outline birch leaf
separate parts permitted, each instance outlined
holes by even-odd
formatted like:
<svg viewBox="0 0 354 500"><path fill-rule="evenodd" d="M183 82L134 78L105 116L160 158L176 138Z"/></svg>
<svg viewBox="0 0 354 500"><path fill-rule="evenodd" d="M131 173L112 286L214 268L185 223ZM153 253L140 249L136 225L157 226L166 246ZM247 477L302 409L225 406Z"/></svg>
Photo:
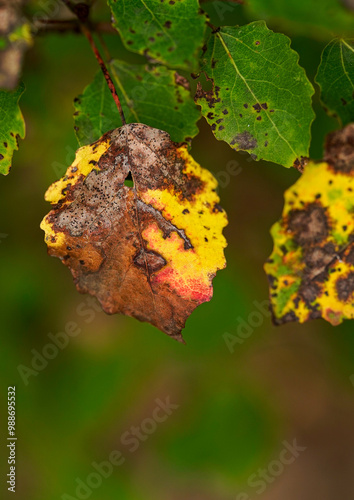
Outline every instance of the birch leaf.
<svg viewBox="0 0 354 500"><path fill-rule="evenodd" d="M233 149L248 151L255 160L263 159L289 167L302 162L304 157L308 156L310 141L310 127L314 117L311 100L314 90L303 69L298 64L298 54L290 48L290 40L285 35L271 32L262 20L240 27L224 27L211 34L203 59L202 69L212 82L212 90L204 91L200 84L196 98L217 139L226 141Z"/></svg>
<svg viewBox="0 0 354 500"><path fill-rule="evenodd" d="M120 96L125 117L127 122L140 122L155 128L162 129L169 133L173 142L182 142L192 139L198 132L198 128L196 123L200 117L200 112L197 108L189 92L188 81L173 71L163 67L150 67L143 65L130 65L122 61L115 60L109 66L110 72ZM106 82L100 71L95 77L92 83L87 86L82 95L74 100L75 110L74 116L75 130L80 146L92 143L97 140L106 132L122 125L121 119Z"/></svg>
<svg viewBox="0 0 354 500"><path fill-rule="evenodd" d="M316 81L321 89L321 100L326 110L329 114L338 118L341 125L346 125L354 121L354 39L334 39L325 48L322 54L321 61L316 77Z"/></svg>
<svg viewBox="0 0 354 500"><path fill-rule="evenodd" d="M20 98L23 93L25 88L23 84L21 84L15 91L0 90L0 173L6 176L9 172L12 164L13 151L18 149L18 142L19 138L24 138L25 134L25 123L20 109L18 103Z"/></svg>
<svg viewBox="0 0 354 500"><path fill-rule="evenodd" d="M225 267L224 249L226 243L221 231L228 221L216 193L217 182L210 172L200 167L187 152L187 147L173 143L167 133L141 124L130 124L104 134L96 143L78 149L74 163L68 168L66 175L48 189L45 199L53 204L53 210L43 219L42 226L50 255L58 257L70 268L77 288L80 292L96 295L106 313L121 313L149 322L177 340L182 340L181 332L186 320L195 308L212 297L212 280L217 270Z"/></svg>
<svg viewBox="0 0 354 500"><path fill-rule="evenodd" d="M174 68L179 68L189 70L196 70L198 52L202 48L206 23L206 16L200 9L198 0L129 0L108 0L114 19L114 25L121 35L124 43L128 49L145 55L159 62Z"/></svg>
<svg viewBox="0 0 354 500"><path fill-rule="evenodd" d="M354 127L353 123L342 130L328 135L325 161L318 163L310 162L297 182L285 192L285 204L281 220L274 225L271 232L274 240L274 249L265 266L270 285L271 306L275 323L279 324L291 321L304 322L308 320L322 317L333 325L337 325L345 319L354 319Z"/></svg>

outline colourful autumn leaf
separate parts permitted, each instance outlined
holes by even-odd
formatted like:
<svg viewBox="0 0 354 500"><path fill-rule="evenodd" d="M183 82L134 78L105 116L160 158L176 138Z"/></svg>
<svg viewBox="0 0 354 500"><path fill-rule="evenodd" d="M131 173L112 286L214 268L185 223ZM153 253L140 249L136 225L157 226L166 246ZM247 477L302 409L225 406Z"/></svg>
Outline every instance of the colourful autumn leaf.
<svg viewBox="0 0 354 500"><path fill-rule="evenodd" d="M198 0L130 0L127 4L126 0L108 0L114 19L114 26L119 32L126 47L130 50L147 56L170 67L191 70L196 69L198 51L202 48L206 24L206 16L200 9Z"/></svg>
<svg viewBox="0 0 354 500"><path fill-rule="evenodd" d="M201 105L202 113L210 124L216 138L227 142L232 148L249 152L255 160L262 159L278 163L290 168L295 163L302 163L303 158L308 156L310 141L310 127L314 117L311 100L314 90L303 69L298 64L298 54L290 48L290 40L285 35L272 32L262 20L240 27L224 27L212 33L203 58L202 69L212 83L212 90L204 91L200 84L196 95L197 103Z"/></svg>
<svg viewBox="0 0 354 500"><path fill-rule="evenodd" d="M169 133L173 142L183 142L197 135L198 129L196 123L200 117L200 112L195 105L188 88L188 82L175 72L163 67L149 67L145 65L130 65L122 61L113 60L108 66L115 84L120 93L123 110L127 122L140 122L155 128L162 129ZM118 111L103 75L100 71L85 89L82 95L75 99L74 103L75 107L74 120L76 133L80 146L92 143L97 140L106 132L122 125Z"/></svg>
<svg viewBox="0 0 354 500"><path fill-rule="evenodd" d="M22 83L15 91L0 90L0 173L6 176L9 172L12 164L13 151L18 149L18 140L19 138L23 139L25 135L25 123L20 109L18 104L19 100L25 89L24 85Z"/></svg>
<svg viewBox="0 0 354 500"><path fill-rule="evenodd" d="M318 163L310 162L297 182L285 192L285 204L281 220L274 225L271 231L274 242L274 250L264 267L269 279L271 306L275 323L280 324L290 321L304 322L310 319L322 317L333 325L341 323L343 319L354 318L354 150L354 125L352 124L341 131L330 134L327 141L327 148L324 162Z"/></svg>
<svg viewBox="0 0 354 500"><path fill-rule="evenodd" d="M227 244L221 232L228 221L216 195L217 182L210 172L200 167L189 154L186 146L173 143L167 133L141 124L130 124L104 134L96 143L78 149L74 163L68 168L66 175L47 190L46 199L55 206L41 223L50 255L59 257L72 272L78 291L96 296L107 313L121 313L149 322L176 339L182 340L181 332L187 318L196 307L212 298L212 280L217 270L225 267L224 249Z"/></svg>
<svg viewBox="0 0 354 500"><path fill-rule="evenodd" d="M338 118L341 125L346 125L354 121L354 39L334 39L325 48L322 54L321 61L316 77L316 81L321 89L321 100L328 114L335 116Z"/></svg>

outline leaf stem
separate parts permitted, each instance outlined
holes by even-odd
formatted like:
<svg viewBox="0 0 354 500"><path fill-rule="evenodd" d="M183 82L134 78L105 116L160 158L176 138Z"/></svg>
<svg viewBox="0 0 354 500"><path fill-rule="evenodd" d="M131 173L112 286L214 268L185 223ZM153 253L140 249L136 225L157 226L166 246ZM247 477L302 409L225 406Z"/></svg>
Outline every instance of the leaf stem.
<svg viewBox="0 0 354 500"><path fill-rule="evenodd" d="M83 33L86 37L89 42L95 56L99 64L113 98L117 106L121 119L123 125L127 124L126 123L125 117L115 86L106 66L99 52L91 34L88 28L83 24L81 24L81 29Z"/></svg>
<svg viewBox="0 0 354 500"><path fill-rule="evenodd" d="M121 119L123 125L126 125L126 122L123 110L114 84L104 61L96 45L91 33L90 29L88 28L89 22L89 4L81 3L76 4L71 1L73 0L62 0L65 5L76 15L79 21L81 31L87 39L97 60L99 64L108 86L119 112Z"/></svg>

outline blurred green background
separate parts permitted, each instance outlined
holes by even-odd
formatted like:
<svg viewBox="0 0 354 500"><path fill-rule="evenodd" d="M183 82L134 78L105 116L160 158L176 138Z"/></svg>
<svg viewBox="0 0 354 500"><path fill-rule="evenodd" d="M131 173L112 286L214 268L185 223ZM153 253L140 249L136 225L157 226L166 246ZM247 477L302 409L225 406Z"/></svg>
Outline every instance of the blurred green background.
<svg viewBox="0 0 354 500"><path fill-rule="evenodd" d="M224 143L216 141L204 120L199 121L200 133L192 143L192 155L222 181L218 192L229 217L226 255L229 265L214 278L214 298L194 311L184 331L185 345L179 344L149 325L124 316L108 316L85 304L86 316L80 308L86 297L77 294L70 273L57 259L48 258L39 223L50 207L42 198L48 185L56 180L73 159L77 144L73 129L72 101L94 77L98 67L85 38L73 34L40 36L27 55L23 75L27 90L21 102L28 133L15 155L11 173L0 180L0 234L8 236L0 238L2 348L0 353L1 461L1 496L6 493L6 414L7 386L17 385L17 480L16 497L22 500L53 500L67 497L103 500L242 500L257 498L264 500L348 500L354 498L354 384L354 338L352 321L334 328L320 320L303 325L272 326L269 317L263 315L250 334L230 352L223 337L226 332L235 336L241 319L247 322L250 314L257 310L253 302L267 300L268 286L262 267L273 246L268 230L281 214L284 190L296 180L299 173L271 163L248 161L248 156L235 153ZM306 36L277 18L277 23L268 22L269 27L288 33L312 82L324 47L333 35L327 29L314 39L310 28ZM49 341L48 334L61 332L71 320L82 330L47 366L25 384L18 371L19 364L31 367L32 349L41 352ZM151 433L147 434L133 453L121 437L153 415L157 400L168 398L179 407ZM95 470L91 463L106 461L113 449L120 451L126 460L86 496L76 496L77 478L85 482ZM235 3L214 2L203 4L214 24L242 24L255 18L249 9ZM312 158L320 159L325 134L337 128L336 120L327 117L321 108L316 87ZM286 443L295 441L306 449L278 474L269 472L270 464L279 457ZM104 36L112 55L132 63L143 59L125 51L117 35ZM260 475L259 469L269 470L265 489L250 484L250 478ZM226 167L236 159L243 171L225 182ZM95 18L109 21L109 12L102 1L95 6ZM313 1L314 20L320 3ZM221 20L220 7L228 7Z"/></svg>

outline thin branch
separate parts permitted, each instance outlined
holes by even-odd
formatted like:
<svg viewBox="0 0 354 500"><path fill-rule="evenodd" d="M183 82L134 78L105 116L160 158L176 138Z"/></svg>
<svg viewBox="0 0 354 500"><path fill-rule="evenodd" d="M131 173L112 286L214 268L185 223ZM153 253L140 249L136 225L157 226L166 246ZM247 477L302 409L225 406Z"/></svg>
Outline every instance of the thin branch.
<svg viewBox="0 0 354 500"><path fill-rule="evenodd" d="M82 33L85 35L99 64L108 86L119 112L123 126L126 124L125 116L114 84L109 72L92 36L90 29L89 16L90 10L90 3L75 3L71 0L62 0L65 5L77 16Z"/></svg>
<svg viewBox="0 0 354 500"><path fill-rule="evenodd" d="M80 34L82 33L80 23L77 19L63 20L55 20L51 19L49 20L39 20L35 23L36 33L40 35L51 33L73 33ZM93 31L98 33L117 34L117 32L109 22L98 22L94 23L90 23L90 26Z"/></svg>
<svg viewBox="0 0 354 500"><path fill-rule="evenodd" d="M100 66L109 88L113 98L117 106L123 125L127 124L126 123L123 110L120 101L114 84L109 73L105 64L98 50L92 37L91 33L87 27L83 24L81 24L81 30L88 40L90 44L94 54Z"/></svg>

